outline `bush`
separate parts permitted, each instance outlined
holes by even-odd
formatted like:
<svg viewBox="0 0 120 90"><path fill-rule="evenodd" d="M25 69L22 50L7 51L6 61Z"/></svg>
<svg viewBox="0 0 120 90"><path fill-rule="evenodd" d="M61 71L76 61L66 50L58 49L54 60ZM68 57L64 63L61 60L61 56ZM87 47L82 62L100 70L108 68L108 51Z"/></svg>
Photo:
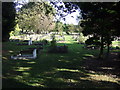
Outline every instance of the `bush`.
<svg viewBox="0 0 120 90"><path fill-rule="evenodd" d="M43 41L42 39L42 43L45 45L49 44L48 43L48 41L44 39Z"/></svg>
<svg viewBox="0 0 120 90"><path fill-rule="evenodd" d="M51 37L52 39L51 44L49 48L48 52L53 53L63 53L67 52L68 48L67 50L68 47L66 45L62 46L57 46L56 43L55 36L54 33Z"/></svg>
<svg viewBox="0 0 120 90"><path fill-rule="evenodd" d="M50 47L48 51L48 52L53 53L67 53L68 51L68 47L64 45L65 46L60 46Z"/></svg>

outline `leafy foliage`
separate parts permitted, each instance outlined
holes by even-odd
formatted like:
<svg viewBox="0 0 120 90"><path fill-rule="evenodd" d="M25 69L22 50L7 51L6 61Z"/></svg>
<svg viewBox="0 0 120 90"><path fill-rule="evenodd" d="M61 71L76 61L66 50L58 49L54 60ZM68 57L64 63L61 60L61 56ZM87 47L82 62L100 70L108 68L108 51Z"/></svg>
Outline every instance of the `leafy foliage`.
<svg viewBox="0 0 120 90"><path fill-rule="evenodd" d="M10 36L16 36L20 34L21 30L22 29L20 29L18 24L16 24L15 29L15 30L10 32Z"/></svg>
<svg viewBox="0 0 120 90"><path fill-rule="evenodd" d="M119 16L118 9L115 8L120 8L119 5L120 3L114 3L116 2L111 3L93 2L95 3L91 2L90 2L88 3L76 3L80 6L83 19L82 24L81 22L81 26L82 26L84 30L83 29L83 33L85 36L89 35L93 36L86 41L88 45L89 44L96 44L97 42L97 46L99 44L101 48L100 51L100 57L102 56L103 52L104 45L108 47L108 52L109 54L109 45L111 44L112 38L116 37L117 35L118 37L119 30L118 32L119 26L115 26L119 24L120 17ZM115 34L116 33L118 34Z"/></svg>
<svg viewBox="0 0 120 90"><path fill-rule="evenodd" d="M68 24L66 23L66 20L67 19L66 16L71 15L73 13L77 11L79 11L80 12L79 7L77 5L70 2L60 2L59 0L58 2L50 2L51 4L56 9L56 14L55 15L57 16L55 17L56 21L64 21L65 24ZM80 19L80 16L78 15L77 18L79 20ZM71 17L75 18L72 15ZM79 14L80 14L80 13Z"/></svg>
<svg viewBox="0 0 120 90"><path fill-rule="evenodd" d="M43 30L43 32L47 30L48 30L49 26L53 23L53 16L55 12L55 10L53 10L53 8L46 2L29 2L29 3L24 5L18 13L18 23L23 30L27 30L31 31L29 30L34 30L35 33L41 33Z"/></svg>

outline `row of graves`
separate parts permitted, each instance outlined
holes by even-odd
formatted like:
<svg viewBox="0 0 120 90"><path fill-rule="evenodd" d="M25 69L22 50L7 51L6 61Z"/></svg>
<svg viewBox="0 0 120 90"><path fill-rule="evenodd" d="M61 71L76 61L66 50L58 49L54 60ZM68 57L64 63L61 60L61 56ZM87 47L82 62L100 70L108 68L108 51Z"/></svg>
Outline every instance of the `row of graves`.
<svg viewBox="0 0 120 90"><path fill-rule="evenodd" d="M40 43L36 42L33 42L31 37L30 40L25 40L17 43L16 45L19 46L28 46L28 49L27 47L27 49L20 51L19 52L17 55L13 55L12 54L11 59L36 59L37 58L37 54L41 54L40 53L43 48L43 46L47 44L48 42L44 40L43 42L38 42ZM36 46L33 48L34 47L29 47L29 46L31 46L32 45Z"/></svg>
<svg viewBox="0 0 120 90"><path fill-rule="evenodd" d="M83 48L92 49L96 49L100 50L100 45L88 45L84 43L79 43L83 45L84 45ZM111 50L120 50L120 46L114 46L113 48L112 43L109 48ZM106 48L108 47L104 46L105 49L108 49Z"/></svg>
<svg viewBox="0 0 120 90"><path fill-rule="evenodd" d="M86 43L80 42L79 35L73 35L72 38L73 39L78 42L78 44L84 45L83 46L83 48L85 48L89 50L99 49L100 51L100 46L98 45L87 45ZM111 44L110 49L111 50L120 50L120 46L118 45L114 47L113 48ZM120 39L116 40L119 41Z"/></svg>
<svg viewBox="0 0 120 90"><path fill-rule="evenodd" d="M79 35L73 35L72 38L73 39L78 42L78 44L84 45L83 46L83 48L90 50L95 49L99 49L99 47L97 46L92 45L88 45L82 42L80 42Z"/></svg>
<svg viewBox="0 0 120 90"><path fill-rule="evenodd" d="M68 51L68 46L67 45L59 46L55 46L54 48L50 47L49 43L50 44L47 40L44 40L40 42L33 42L31 37L30 40L24 40L20 42L19 42L15 45L20 46L28 46L28 48L24 50L19 51L19 53L15 55L13 55L12 54L11 59L36 59L38 55L39 54L40 54L43 49L44 46L47 45L49 46L48 53L67 53ZM36 46L34 48L29 46L33 46L32 45Z"/></svg>
<svg viewBox="0 0 120 90"><path fill-rule="evenodd" d="M25 35L15 36L11 36L10 39L11 42L20 42L24 40L29 40L31 37L33 41L39 41L43 39L48 36L50 35L48 34L33 34L31 35Z"/></svg>
<svg viewBox="0 0 120 90"><path fill-rule="evenodd" d="M100 46L98 45L88 45L84 43L78 43L84 46L82 47L89 50L93 50L96 49L100 50ZM118 46L114 47L110 46L110 50L120 50L120 47ZM104 48L106 48L105 45Z"/></svg>

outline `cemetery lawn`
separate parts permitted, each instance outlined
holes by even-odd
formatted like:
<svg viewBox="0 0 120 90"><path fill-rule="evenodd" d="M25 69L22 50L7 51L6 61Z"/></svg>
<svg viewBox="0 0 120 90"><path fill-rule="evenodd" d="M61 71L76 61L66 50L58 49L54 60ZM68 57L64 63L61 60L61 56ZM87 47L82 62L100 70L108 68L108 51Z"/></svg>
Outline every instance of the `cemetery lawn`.
<svg viewBox="0 0 120 90"><path fill-rule="evenodd" d="M66 41L61 43L57 43L57 45L62 45L66 44L68 47L68 53L48 53L47 50L49 48L47 44L44 48L38 55L37 59L33 59L17 60L10 59L10 56L17 53L21 50L26 49L30 47L37 47L34 45L28 46L18 46L15 44L19 42L3 42L2 58L2 62L3 84L3 88L31 88L35 87L42 88L119 88L120 86L120 78L119 65L120 61L118 60L117 55L118 51L111 53L112 57L112 59L110 56L108 60L99 60L95 57L98 55L99 51L97 50L88 50L84 48L83 49L83 45L79 44L72 40L72 38L66 35L65 39Z"/></svg>

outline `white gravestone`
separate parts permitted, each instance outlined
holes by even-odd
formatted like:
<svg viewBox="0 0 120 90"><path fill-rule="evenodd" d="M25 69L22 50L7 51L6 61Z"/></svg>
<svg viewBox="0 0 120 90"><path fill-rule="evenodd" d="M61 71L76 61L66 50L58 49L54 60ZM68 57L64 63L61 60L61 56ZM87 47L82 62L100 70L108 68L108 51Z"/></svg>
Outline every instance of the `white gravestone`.
<svg viewBox="0 0 120 90"><path fill-rule="evenodd" d="M31 55L23 55L11 56L12 59L33 59L37 58L37 49L34 49L31 57Z"/></svg>
<svg viewBox="0 0 120 90"><path fill-rule="evenodd" d="M32 45L32 38L30 38L29 42L28 40L28 45Z"/></svg>
<svg viewBox="0 0 120 90"><path fill-rule="evenodd" d="M36 58L37 56L36 50L37 51L38 50L34 49L33 52L33 58Z"/></svg>

